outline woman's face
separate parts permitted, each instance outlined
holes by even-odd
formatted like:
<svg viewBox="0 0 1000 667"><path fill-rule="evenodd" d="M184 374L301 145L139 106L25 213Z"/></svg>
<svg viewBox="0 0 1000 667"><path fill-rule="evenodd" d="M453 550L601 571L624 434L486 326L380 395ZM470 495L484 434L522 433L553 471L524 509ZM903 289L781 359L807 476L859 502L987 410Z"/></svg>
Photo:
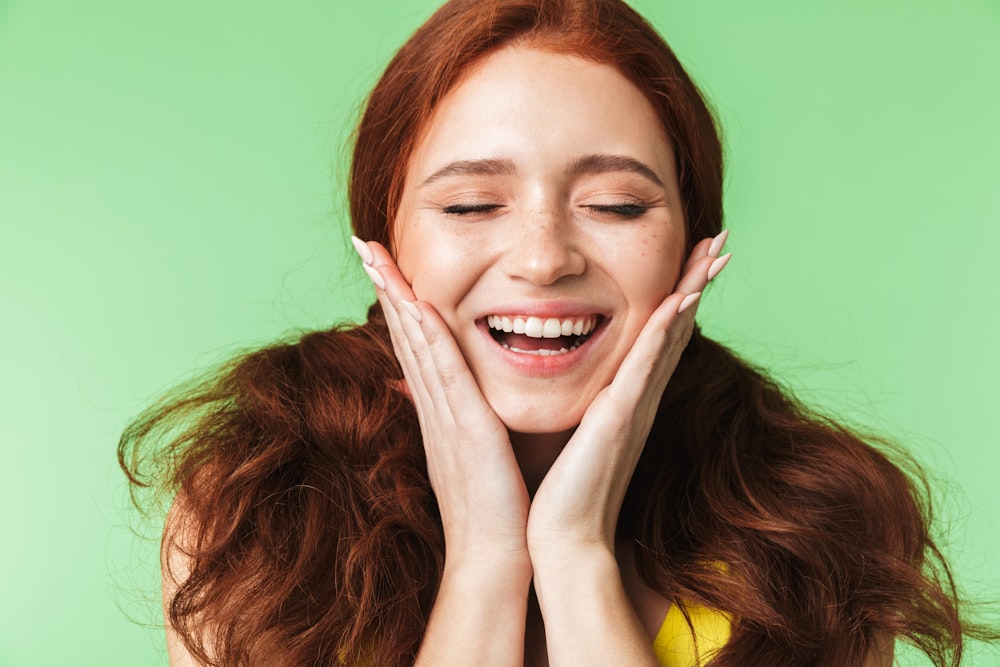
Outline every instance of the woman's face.
<svg viewBox="0 0 1000 667"><path fill-rule="evenodd" d="M642 93L614 68L570 56L524 47L508 47L489 56L440 102L410 161L394 230L394 249L398 265L419 299L432 304L446 321L487 401L510 430L523 433L558 433L575 427L598 392L609 384L652 311L674 289L684 258L685 228L672 151L653 109Z"/></svg>

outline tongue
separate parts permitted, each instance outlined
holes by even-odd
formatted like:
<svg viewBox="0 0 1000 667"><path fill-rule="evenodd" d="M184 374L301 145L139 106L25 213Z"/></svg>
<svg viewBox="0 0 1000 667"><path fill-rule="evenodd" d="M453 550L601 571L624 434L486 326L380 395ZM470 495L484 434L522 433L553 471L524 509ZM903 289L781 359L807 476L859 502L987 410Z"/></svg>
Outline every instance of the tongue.
<svg viewBox="0 0 1000 667"><path fill-rule="evenodd" d="M528 351L543 349L558 351L563 348L569 348L572 344L569 336L564 336L557 338L534 338L521 334L509 333L505 333L501 339L510 347Z"/></svg>

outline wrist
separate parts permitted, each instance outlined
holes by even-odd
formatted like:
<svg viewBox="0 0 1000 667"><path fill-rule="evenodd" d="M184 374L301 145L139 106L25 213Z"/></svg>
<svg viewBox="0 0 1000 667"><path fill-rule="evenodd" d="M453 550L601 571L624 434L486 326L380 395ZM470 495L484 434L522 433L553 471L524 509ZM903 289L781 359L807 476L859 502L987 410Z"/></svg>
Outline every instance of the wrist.
<svg viewBox="0 0 1000 667"><path fill-rule="evenodd" d="M594 584L602 587L608 580L620 581L620 572L613 548L600 542L572 543L553 541L533 544L530 554L535 588L580 590Z"/></svg>
<svg viewBox="0 0 1000 667"><path fill-rule="evenodd" d="M494 561L484 560L473 562L449 562L447 558L437 597L439 602L444 599L458 600L464 615L475 617L480 614L495 614L502 617L510 613L523 624L528 595L532 580L531 563L523 564L504 560Z"/></svg>
<svg viewBox="0 0 1000 667"><path fill-rule="evenodd" d="M551 562L564 565L568 562L574 563L578 560L595 565L602 562L615 561L616 553L613 535L605 536L602 528L597 525L581 531L556 530L552 531L529 530L526 542L528 551L533 567Z"/></svg>
<svg viewBox="0 0 1000 667"><path fill-rule="evenodd" d="M477 582L482 585L488 585L504 588L527 589L532 580L532 564L526 549L515 552L479 550L459 553L455 552L446 553L443 578L457 582Z"/></svg>

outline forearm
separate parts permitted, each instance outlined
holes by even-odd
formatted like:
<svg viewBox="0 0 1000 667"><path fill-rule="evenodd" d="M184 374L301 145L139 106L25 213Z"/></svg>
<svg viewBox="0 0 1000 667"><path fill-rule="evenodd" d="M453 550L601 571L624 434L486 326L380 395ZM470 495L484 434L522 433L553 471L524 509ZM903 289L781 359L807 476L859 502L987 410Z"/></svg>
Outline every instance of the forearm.
<svg viewBox="0 0 1000 667"><path fill-rule="evenodd" d="M549 662L553 667L564 665L597 665L620 664L655 667L658 663L652 650L652 643L624 589L618 565L613 552L595 544L584 548L553 551L542 554L532 553L534 584L544 621Z"/></svg>
<svg viewBox="0 0 1000 667"><path fill-rule="evenodd" d="M522 565L503 562L496 564L483 563L446 567L439 590L415 664L421 666L454 665L464 664L490 666L523 665L524 640L528 593L531 580L530 564L525 561Z"/></svg>

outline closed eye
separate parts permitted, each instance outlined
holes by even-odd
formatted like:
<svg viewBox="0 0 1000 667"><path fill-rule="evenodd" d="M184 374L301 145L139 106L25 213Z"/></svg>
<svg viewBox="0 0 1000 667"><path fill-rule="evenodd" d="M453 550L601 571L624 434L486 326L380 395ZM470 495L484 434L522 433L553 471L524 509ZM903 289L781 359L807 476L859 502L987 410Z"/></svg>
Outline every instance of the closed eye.
<svg viewBox="0 0 1000 667"><path fill-rule="evenodd" d="M442 212L448 215L462 216L464 215L490 213L504 207L500 204L484 203L479 204L454 204L441 208Z"/></svg>
<svg viewBox="0 0 1000 667"><path fill-rule="evenodd" d="M600 213L615 215L625 219L631 219L640 217L648 211L649 207L641 204L629 203L621 203L623 204L600 205L589 205L585 207L591 210Z"/></svg>

